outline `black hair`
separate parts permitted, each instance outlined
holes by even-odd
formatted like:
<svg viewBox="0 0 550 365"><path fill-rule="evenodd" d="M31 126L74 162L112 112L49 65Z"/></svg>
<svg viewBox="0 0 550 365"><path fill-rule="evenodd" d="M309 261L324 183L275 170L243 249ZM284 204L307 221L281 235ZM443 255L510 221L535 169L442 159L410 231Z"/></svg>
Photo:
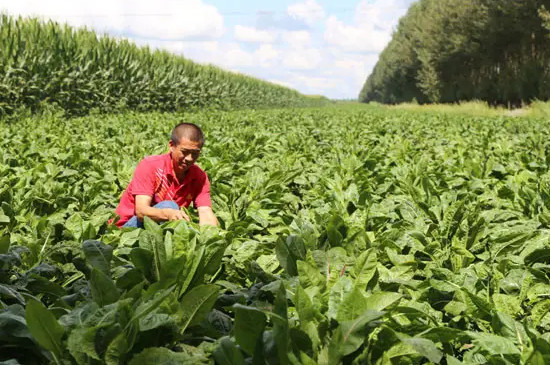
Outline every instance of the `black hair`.
<svg viewBox="0 0 550 365"><path fill-rule="evenodd" d="M196 124L183 122L175 126L172 131L170 139L175 146L179 145L181 138L185 138L191 141L199 143L202 148L204 141L204 135L201 129Z"/></svg>

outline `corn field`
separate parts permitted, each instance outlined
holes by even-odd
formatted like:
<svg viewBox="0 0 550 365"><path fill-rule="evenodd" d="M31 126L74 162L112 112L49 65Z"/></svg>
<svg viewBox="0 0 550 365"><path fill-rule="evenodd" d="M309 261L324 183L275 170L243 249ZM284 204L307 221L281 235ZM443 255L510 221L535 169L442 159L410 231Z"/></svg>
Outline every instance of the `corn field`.
<svg viewBox="0 0 550 365"><path fill-rule="evenodd" d="M44 22L34 18L17 18L1 15L0 23L0 116L13 114L18 109L29 109L34 112L43 109L45 105L52 105L64 110L68 115L82 115L94 110L102 112L113 112L123 110L152 111L150 110L175 111L207 107L222 109L256 108L286 106L298 107L320 105L328 102L326 98L305 96L294 90L250 77L226 71L214 66L197 64L183 57L166 52L137 46L126 40L117 40L86 29L76 29L50 21Z"/></svg>

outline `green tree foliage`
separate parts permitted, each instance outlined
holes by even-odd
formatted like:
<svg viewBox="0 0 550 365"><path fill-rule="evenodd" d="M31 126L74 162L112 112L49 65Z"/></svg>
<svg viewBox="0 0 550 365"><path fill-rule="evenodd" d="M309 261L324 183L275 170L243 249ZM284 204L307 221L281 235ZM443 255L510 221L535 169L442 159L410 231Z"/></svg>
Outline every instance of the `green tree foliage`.
<svg viewBox="0 0 550 365"><path fill-rule="evenodd" d="M358 98L364 102L373 101L392 103L416 100L421 103L434 102L452 102L479 99L495 104L519 104L536 99L548 99L550 95L550 69L547 64L550 58L549 18L545 6L549 8L550 0L509 1L503 0L422 0L412 5L408 12L400 21L391 41L383 52L371 75L367 79Z"/></svg>
<svg viewBox="0 0 550 365"><path fill-rule="evenodd" d="M254 107L303 106L319 105L328 102L325 97L308 97L294 90L247 76L226 71L214 66L197 64L187 59L166 52L137 46L126 40L118 40L83 29L76 29L53 22L44 23L36 19L15 18L4 15L0 17L0 116L12 113L19 108L39 109L46 104L52 104L61 108L71 115L83 115L94 109L106 112L128 109L142 111L156 110L165 111L176 111L191 108L209 107L221 109L233 109Z"/></svg>

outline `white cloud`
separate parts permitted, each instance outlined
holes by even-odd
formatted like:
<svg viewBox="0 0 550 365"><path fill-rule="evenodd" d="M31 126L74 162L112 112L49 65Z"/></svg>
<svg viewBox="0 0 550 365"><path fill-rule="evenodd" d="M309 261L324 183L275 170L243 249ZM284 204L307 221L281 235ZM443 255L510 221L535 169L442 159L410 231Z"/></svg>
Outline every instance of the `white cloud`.
<svg viewBox="0 0 550 365"><path fill-rule="evenodd" d="M354 17L354 23L349 25L344 23L334 16L330 16L326 21L326 27L324 35L325 41L329 44L340 48L349 52L381 52L391 39L391 32L396 25L400 16L406 13L408 1L402 0L381 0L369 1L363 0L356 6Z"/></svg>
<svg viewBox="0 0 550 365"><path fill-rule="evenodd" d="M391 38L391 34L390 33L378 30L374 27L370 26L350 26L346 25L335 17L332 16L327 19L324 37L325 40L328 44L336 46L350 52L381 52Z"/></svg>
<svg viewBox="0 0 550 365"><path fill-rule="evenodd" d="M386 32L391 33L393 27L397 24L400 17L405 14L411 1L409 0L381 0L369 1L363 0L357 5L354 17L356 24L372 26Z"/></svg>
<svg viewBox="0 0 550 365"><path fill-rule="evenodd" d="M318 49L310 48L309 49L293 50L288 52L283 55L283 65L289 69L294 70L313 70L317 68L321 63L323 59L322 53Z"/></svg>
<svg viewBox="0 0 550 365"><path fill-rule="evenodd" d="M280 53L270 44L266 44L260 46L254 53L255 58L259 63L260 66L265 68L274 67L277 63L280 57Z"/></svg>
<svg viewBox="0 0 550 365"><path fill-rule="evenodd" d="M318 4L315 0L306 0L306 1L294 4L287 7L287 12L289 16L295 19L303 21L310 26L314 25L318 21L324 19L325 13L322 6Z"/></svg>
<svg viewBox="0 0 550 365"><path fill-rule="evenodd" d="M271 43L275 41L277 36L275 32L264 30L259 30L255 28L239 25L234 26L234 36L236 40L244 42L253 43Z"/></svg>
<svg viewBox="0 0 550 365"><path fill-rule="evenodd" d="M308 46L311 42L311 34L307 31L302 30L300 31L287 31L283 33L283 42L293 48L302 48Z"/></svg>
<svg viewBox="0 0 550 365"><path fill-rule="evenodd" d="M223 33L223 18L216 7L205 3L201 0L159 0L155 1L141 0L114 1L110 0L79 1L69 0L22 0L16 1L0 0L0 9L12 15L37 16L62 22L66 22L74 26L88 26L99 32L104 32L151 39L173 40L180 39L214 39L220 37Z"/></svg>
<svg viewBox="0 0 550 365"><path fill-rule="evenodd" d="M327 94L333 89L338 87L338 85L342 83L342 81L334 78L311 76L297 75L295 80L295 84L309 89L309 94Z"/></svg>

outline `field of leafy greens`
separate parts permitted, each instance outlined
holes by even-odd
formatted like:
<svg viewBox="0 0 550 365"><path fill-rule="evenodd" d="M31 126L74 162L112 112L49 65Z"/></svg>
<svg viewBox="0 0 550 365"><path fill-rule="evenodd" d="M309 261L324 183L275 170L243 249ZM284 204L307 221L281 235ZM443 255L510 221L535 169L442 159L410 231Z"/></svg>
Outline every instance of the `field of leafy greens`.
<svg viewBox="0 0 550 365"><path fill-rule="evenodd" d="M495 364L550 364L550 223L549 122L541 119L466 116L349 106L337 108L224 112L123 114L68 119L59 115L21 116L0 122L0 361L4 364L316 364ZM158 224L146 219L144 229L121 229L107 225L138 161L146 155L166 152L169 130L182 119L200 124L206 133L206 144L198 163L211 176L214 210L221 221L220 229L199 227L195 221Z"/></svg>

